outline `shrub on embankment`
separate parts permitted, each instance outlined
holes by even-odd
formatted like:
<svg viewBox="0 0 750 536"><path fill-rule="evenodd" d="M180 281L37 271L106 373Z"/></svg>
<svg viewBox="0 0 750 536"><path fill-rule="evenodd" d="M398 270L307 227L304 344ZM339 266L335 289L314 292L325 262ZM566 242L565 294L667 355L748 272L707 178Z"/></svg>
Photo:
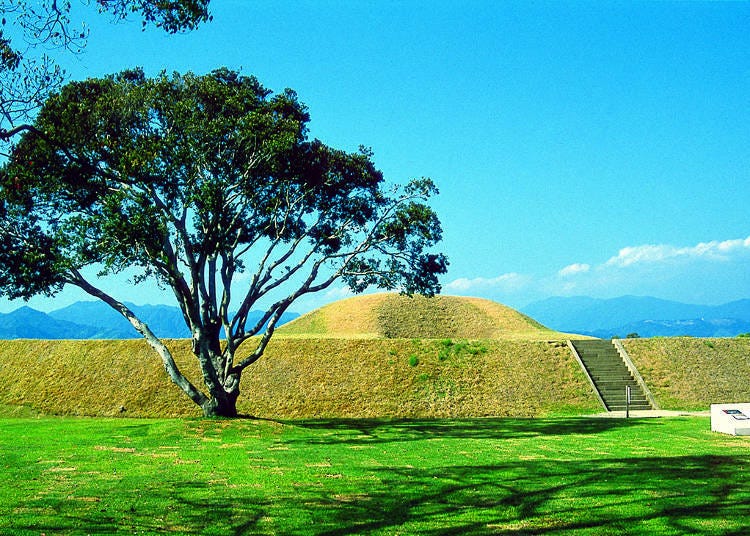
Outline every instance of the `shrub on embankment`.
<svg viewBox="0 0 750 536"><path fill-rule="evenodd" d="M265 418L364 417L425 417L540 416L548 414L594 412L600 409L580 369L564 342L481 340L476 341L403 339L324 339L275 337L265 356L245 372L238 408L241 413ZM175 416L199 416L200 412L168 379L156 354L142 341L56 341L20 340L0 342L0 404L27 407L43 413L74 415L120 415L138 417ZM178 362L194 383L201 384L198 371L189 352L189 341L169 341Z"/></svg>

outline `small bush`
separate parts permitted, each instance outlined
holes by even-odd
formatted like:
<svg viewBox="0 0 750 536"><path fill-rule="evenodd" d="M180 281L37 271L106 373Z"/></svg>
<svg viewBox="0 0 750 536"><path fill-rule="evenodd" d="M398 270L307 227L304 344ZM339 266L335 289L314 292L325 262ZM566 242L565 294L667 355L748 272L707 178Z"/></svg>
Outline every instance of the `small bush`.
<svg viewBox="0 0 750 536"><path fill-rule="evenodd" d="M409 365L412 367L416 367L419 363L420 362L419 358L416 354L412 354L409 359Z"/></svg>
<svg viewBox="0 0 750 536"><path fill-rule="evenodd" d="M459 354L463 352L468 346L468 342L464 341L460 341L462 342L455 343L453 347L453 350L455 354Z"/></svg>
<svg viewBox="0 0 750 536"><path fill-rule="evenodd" d="M472 344L466 348L467 353L474 355L483 354L487 352L487 350L486 346L479 344Z"/></svg>
<svg viewBox="0 0 750 536"><path fill-rule="evenodd" d="M707 340L703 343L708 347L712 349L715 349L715 344L711 341Z"/></svg>

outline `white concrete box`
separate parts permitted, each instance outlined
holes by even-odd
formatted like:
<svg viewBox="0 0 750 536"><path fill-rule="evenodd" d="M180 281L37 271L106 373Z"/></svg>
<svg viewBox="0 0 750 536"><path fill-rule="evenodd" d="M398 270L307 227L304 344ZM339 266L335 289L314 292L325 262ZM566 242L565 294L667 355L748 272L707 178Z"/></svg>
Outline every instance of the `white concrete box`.
<svg viewBox="0 0 750 536"><path fill-rule="evenodd" d="M734 404L711 404L711 431L734 435L750 435L750 403L738 403Z"/></svg>

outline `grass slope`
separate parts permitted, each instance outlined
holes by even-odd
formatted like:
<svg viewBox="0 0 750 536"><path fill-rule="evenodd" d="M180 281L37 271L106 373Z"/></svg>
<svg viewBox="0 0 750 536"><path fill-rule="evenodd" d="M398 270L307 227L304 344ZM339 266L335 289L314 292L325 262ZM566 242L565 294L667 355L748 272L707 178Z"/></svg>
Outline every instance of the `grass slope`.
<svg viewBox="0 0 750 536"><path fill-rule="evenodd" d="M107 534L271 535L400 534L559 534L568 535L689 534L745 534L750 513L750 439L712 434L706 418L648 419L606 419L340 420L279 422L240 420L173 419L167 420L44 418L40 419L0 419L0 533L21 536Z"/></svg>
<svg viewBox="0 0 750 536"><path fill-rule="evenodd" d="M411 297L388 293L352 297L330 304L305 315L279 328L279 334L315 337L356 338L410 338L433 339L452 338L469 339L540 340L562 340L571 336L548 329L532 319L515 310L495 302L478 298L450 296L437 296L430 298L419 296Z"/></svg>
<svg viewBox="0 0 750 536"><path fill-rule="evenodd" d="M448 340L318 339L279 337L272 342L265 356L245 372L239 406L241 413L268 418L339 417L436 417L527 416L598 411L598 404L575 360L563 342L490 340L469 342ZM52 414L147 417L197 415L199 410L170 383L155 353L142 340L121 341L4 341L0 346L0 403ZM199 383L200 374L189 352L189 341L170 341L178 364L194 382Z"/></svg>
<svg viewBox="0 0 750 536"><path fill-rule="evenodd" d="M514 310L487 300L441 296L433 299L377 294L344 300L315 311L280 329L264 357L244 374L239 409L244 414L267 418L371 417L427 417L538 416L597 412L602 409L563 340L568 337L547 329ZM10 414L41 413L76 415L157 417L197 415L199 410L170 382L154 352L142 341L58 341L18 340L0 342L0 405L16 408ZM662 409L707 409L711 403L750 400L750 339L657 338L623 341ZM182 369L195 384L202 385L200 372L185 340L167 341Z"/></svg>
<svg viewBox="0 0 750 536"><path fill-rule="evenodd" d="M662 409L705 410L713 403L750 402L750 338L722 338L704 339L685 337L672 338L626 339L622 341L655 398Z"/></svg>

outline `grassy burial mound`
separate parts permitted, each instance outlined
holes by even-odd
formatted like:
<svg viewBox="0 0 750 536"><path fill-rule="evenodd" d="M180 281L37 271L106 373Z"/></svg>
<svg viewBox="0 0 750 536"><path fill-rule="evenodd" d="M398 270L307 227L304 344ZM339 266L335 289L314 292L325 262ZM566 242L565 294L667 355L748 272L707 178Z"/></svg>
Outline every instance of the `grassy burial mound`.
<svg viewBox="0 0 750 536"><path fill-rule="evenodd" d="M389 293L382 293L353 297L330 304L305 315L279 328L278 334L312 337L339 338L433 339L454 338L473 340L484 339L525 340L562 340L570 336L549 329L518 311L492 301L478 298L449 296L437 296L430 298L419 296L410 297Z"/></svg>
<svg viewBox="0 0 750 536"><path fill-rule="evenodd" d="M707 410L712 403L750 402L750 338L706 338L676 337L671 338L627 339L622 341L659 405L664 409L695 410Z"/></svg>

